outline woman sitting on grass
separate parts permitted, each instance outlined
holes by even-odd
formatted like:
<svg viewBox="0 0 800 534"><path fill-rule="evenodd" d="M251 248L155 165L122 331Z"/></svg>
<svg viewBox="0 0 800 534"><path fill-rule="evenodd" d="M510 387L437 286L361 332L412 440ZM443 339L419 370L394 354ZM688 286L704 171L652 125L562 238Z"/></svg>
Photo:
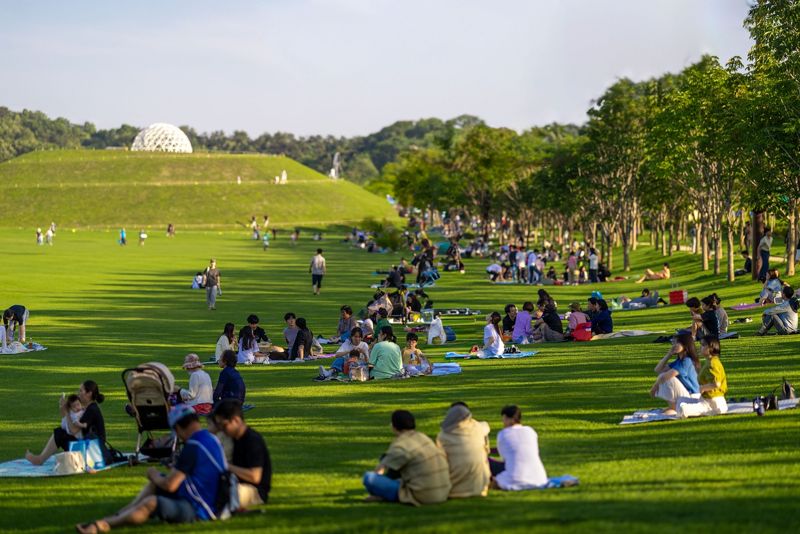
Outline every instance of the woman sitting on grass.
<svg viewBox="0 0 800 534"><path fill-rule="evenodd" d="M199 415L209 415L213 406L213 388L210 376L203 369L203 364L196 354L191 353L186 356L182 367L188 372L190 377L189 384L189 389L180 389L180 396L183 402L194 410Z"/></svg>
<svg viewBox="0 0 800 534"><path fill-rule="evenodd" d="M339 348L335 354L335 358L328 371L323 366L319 366L319 376L325 379L332 377L337 373L349 374L350 362L353 351L357 352L359 360L366 363L369 359L369 346L363 340L362 328L356 327L350 331L350 336Z"/></svg>
<svg viewBox="0 0 800 534"><path fill-rule="evenodd" d="M720 360L721 348L718 338L707 337L702 340L702 353L706 360L698 375L698 380L700 385L701 399L684 398L679 400L677 411L679 417L683 418L708 415L724 414L728 411L727 403L724 396L727 392L727 380L725 371Z"/></svg>
<svg viewBox="0 0 800 534"><path fill-rule="evenodd" d="M658 377L650 392L652 397L665 400L669 407L661 412L666 415L677 415L676 406L679 399L686 398L699 398L700 389L697 372L700 368L700 364L691 330L682 330L673 339L673 344L665 356L659 361L654 370ZM675 361L669 362L672 356L676 356Z"/></svg>
<svg viewBox="0 0 800 534"><path fill-rule="evenodd" d="M592 328L592 332L595 334L607 334L613 332L613 321L611 315L611 311L608 306L607 302L603 299L596 299L597 312L593 316L591 320Z"/></svg>
<svg viewBox="0 0 800 534"><path fill-rule="evenodd" d="M545 486L548 481L546 472L539 455L538 440L537 434L533 428L521 425L521 411L516 405L508 405L501 410L501 414L504 428L497 434L497 448L504 461L490 460L490 469L493 476L493 486L502 490L513 491L532 489Z"/></svg>
<svg viewBox="0 0 800 534"><path fill-rule="evenodd" d="M348 305L345 305L340 308L340 317L337 328L337 336L340 341L346 341L348 338L352 329L356 326L356 321L354 317L352 308Z"/></svg>
<svg viewBox="0 0 800 534"><path fill-rule="evenodd" d="M516 344L526 344L532 341L534 333L532 323L533 319L532 315L534 311L534 304L530 301L523 302L522 310L517 312L511 338L512 342Z"/></svg>
<svg viewBox="0 0 800 534"><path fill-rule="evenodd" d="M768 275L766 281L765 281L760 294L756 301L762 305L771 304L775 302L776 298L780 296L783 283L779 277L779 271L776 269L772 269L768 271Z"/></svg>
<svg viewBox="0 0 800 534"><path fill-rule="evenodd" d="M396 338L393 333L391 326L383 326L379 332L378 341L373 347L370 354L369 363L372 368L370 374L371 378L378 379L385 379L392 378L401 374L403 370L401 349L396 343Z"/></svg>
<svg viewBox="0 0 800 534"><path fill-rule="evenodd" d="M552 299L548 298L540 301L539 309L536 313L533 331L533 338L534 342L559 342L564 341L563 325L554 303Z"/></svg>
<svg viewBox="0 0 800 534"><path fill-rule="evenodd" d="M104 395L100 393L97 383L91 380L87 380L79 387L78 398L85 409L77 424L82 429L84 439L99 439L103 444L107 440L103 415L98 405L104 401ZM61 427L56 428L40 454L35 455L28 450L24 456L29 462L35 465L41 465L60 449L68 452L70 442L79 440L75 434ZM59 405L60 414L62 418L69 416L69 408L66 398L62 396Z"/></svg>
<svg viewBox="0 0 800 534"><path fill-rule="evenodd" d="M482 351L485 356L498 356L503 354L505 350L505 346L502 339L502 335L500 329L501 316L499 312L495 311L487 316L487 323L484 329L483 342L483 346Z"/></svg>
<svg viewBox="0 0 800 534"><path fill-rule="evenodd" d="M664 263L661 271L655 272L650 269L647 269L640 279L637 280L636 283L642 283L647 280L647 281L656 280L668 280L671 276L671 272L668 263Z"/></svg>
<svg viewBox="0 0 800 534"><path fill-rule="evenodd" d="M296 325L298 329L294 343L291 348L290 355L290 360L303 360L311 356L311 348L313 344L313 334L309 329L305 318L300 317L296 319Z"/></svg>
<svg viewBox="0 0 800 534"><path fill-rule="evenodd" d="M249 327L242 330L242 336L239 340L238 353L238 363L247 364L253 364L258 358L261 362L265 356L265 355L259 351L259 347L252 330Z"/></svg>
<svg viewBox="0 0 800 534"><path fill-rule="evenodd" d="M215 350L215 361L218 363L223 352L227 350L236 350L235 333L235 325L232 323L225 323L224 329L217 342Z"/></svg>
<svg viewBox="0 0 800 534"><path fill-rule="evenodd" d="M237 354L232 350L228 350L223 353L218 365L223 369L219 376L218 381L213 394L213 400L215 404L221 400L230 398L237 399L240 403L244 403L246 388L243 380L240 374L235 368L237 364Z"/></svg>
<svg viewBox="0 0 800 534"><path fill-rule="evenodd" d="M719 338L720 331L719 326L719 320L716 311L715 299L711 295L700 300L695 297L689 299L685 304L690 308L692 316L692 333L695 339L702 339L706 337Z"/></svg>

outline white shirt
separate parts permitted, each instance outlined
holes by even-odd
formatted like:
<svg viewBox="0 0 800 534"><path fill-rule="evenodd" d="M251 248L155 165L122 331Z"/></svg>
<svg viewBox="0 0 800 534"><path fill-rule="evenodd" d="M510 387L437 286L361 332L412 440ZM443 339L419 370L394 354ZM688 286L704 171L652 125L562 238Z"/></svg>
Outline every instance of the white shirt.
<svg viewBox="0 0 800 534"><path fill-rule="evenodd" d="M369 347L367 343L363 341L356 346L353 345L350 339L343 342L337 351L337 354L344 353L345 356L349 355L350 352L355 349L358 350L367 360L369 357Z"/></svg>
<svg viewBox="0 0 800 534"><path fill-rule="evenodd" d="M326 267L326 263L325 259L322 255L318 254L312 257L311 264L311 273L315 275L321 275L325 274Z"/></svg>
<svg viewBox="0 0 800 534"><path fill-rule="evenodd" d="M489 265L486 270L487 272L496 273L498 274L502 272L502 266L496 263L492 263L494 264Z"/></svg>
<svg viewBox="0 0 800 534"><path fill-rule="evenodd" d="M504 350L504 344L501 337L497 332L493 324L487 324L484 329L484 348L491 350L495 354L503 354Z"/></svg>
<svg viewBox="0 0 800 534"><path fill-rule="evenodd" d="M7 329L1 326L0 327L0 348L3 351L7 350L6 330Z"/></svg>
<svg viewBox="0 0 800 534"><path fill-rule="evenodd" d="M69 410L68 414L62 418L61 427L62 429L79 440L83 439L83 430L79 429L76 433L72 433L69 428L68 419L74 424L79 422L85 411L86 410L81 410L76 412Z"/></svg>
<svg viewBox="0 0 800 534"><path fill-rule="evenodd" d="M224 334L220 336L217 342L215 350L215 361L219 361L223 352L227 350L235 350L234 346L228 339Z"/></svg>
<svg viewBox="0 0 800 534"><path fill-rule="evenodd" d="M428 335L428 344L434 344L434 341L437 337L443 345L446 341L447 337L443 325L442 321L440 317L435 317L432 321L429 328Z"/></svg>
<svg viewBox="0 0 800 534"><path fill-rule="evenodd" d="M596 254L592 253L589 257L589 269L592 270L597 270L598 268L598 257Z"/></svg>
<svg viewBox="0 0 800 534"><path fill-rule="evenodd" d="M527 256L527 263L528 267L532 267L536 265L537 255L535 252L529 252Z"/></svg>
<svg viewBox="0 0 800 534"><path fill-rule="evenodd" d="M255 354L258 350L258 345L254 341L250 349L243 349L243 340L240 338L238 346L237 363L244 363L248 362L252 363L255 359Z"/></svg>
<svg viewBox="0 0 800 534"><path fill-rule="evenodd" d="M514 491L531 489L544 486L548 480L546 472L539 456L538 437L536 433L531 427L516 424L499 431L497 438L498 450L505 462L505 469L495 477L498 485L502 490Z"/></svg>
<svg viewBox="0 0 800 534"><path fill-rule="evenodd" d="M759 246L759 250L761 251L765 251L769 252L772 244L773 239L774 238L764 235L760 241Z"/></svg>
<svg viewBox="0 0 800 534"><path fill-rule="evenodd" d="M187 405L192 406L199 404L209 404L213 403L213 388L210 376L203 369L198 369L190 374L189 389L181 389L180 393L181 397Z"/></svg>

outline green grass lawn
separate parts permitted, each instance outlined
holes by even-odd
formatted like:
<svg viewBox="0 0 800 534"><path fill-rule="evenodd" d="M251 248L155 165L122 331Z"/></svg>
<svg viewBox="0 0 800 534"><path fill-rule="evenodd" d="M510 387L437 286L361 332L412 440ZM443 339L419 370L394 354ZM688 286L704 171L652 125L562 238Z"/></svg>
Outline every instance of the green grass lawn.
<svg viewBox="0 0 800 534"><path fill-rule="evenodd" d="M46 227L54 219L64 228L101 228L127 226L129 230L154 227L163 230L170 221L180 229L213 227L230 229L256 215L260 223L263 214L269 214L273 225L286 227L360 222L365 217L393 219L396 215L392 207L383 199L346 180L333 181L319 173L287 157L270 155L239 155L206 153L178 154L82 150L56 150L30 153L0 164L0 180L3 184L3 208L0 212L0 227ZM275 185L272 179L284 170L289 174L287 184Z"/></svg>
<svg viewBox="0 0 800 534"><path fill-rule="evenodd" d="M799 526L800 409L757 416L741 415L620 427L621 416L638 409L662 406L648 396L655 364L669 347L646 338L537 346L540 354L528 360L464 362L461 376L350 384L312 382L317 366L308 364L243 368L249 401L257 404L247 420L267 438L274 465L273 491L264 512L201 527L205 530L244 531L262 528L277 532L393 531L403 529L428 532L548 532L561 528L586 532L792 532ZM248 313L258 313L269 335L279 338L284 311L307 317L312 330L325 335L334 331L341 304L361 308L369 298L373 269L388 266L397 256L359 252L329 238L322 243L330 267L321 296L313 297L306 265L317 243L304 238L295 249L281 238L266 253L244 233L186 232L169 241L159 232L143 246L117 247L115 232L58 232L55 247L36 247L28 233L0 229L0 243L4 252L2 306L20 302L31 309L29 337L49 347L46 352L0 357L0 460L20 457L26 448L39 449L58 422L57 398L91 377L108 397L102 407L112 444L127 451L135 444L135 423L123 413L125 395L119 373L126 367L155 359L171 366L181 384L189 380L180 366L187 352L209 355L226 320L241 326ZM453 501L425 508L362 503L361 473L373 467L391 439L389 416L394 409L407 408L416 415L419 429L434 438L448 405L457 399L468 402L475 416L492 424L492 445L500 424L499 409L510 402L523 408L523 421L538 431L542 458L550 475L573 474L581 479L579 488L511 493L492 492L488 498ZM133 497L143 482L144 466L76 477L40 479L0 479L0 531L66 532L76 523L116 510ZM743 338L723 342L723 361L728 374L729 396L748 397L769 392L785 377L799 383L798 338L754 337L756 323L735 326ZM430 292L437 306L468 306L488 311L535 298L534 288L490 285L484 279L485 261L467 261L467 274L446 273ZM715 289L728 305L752 300L759 288L747 279L732 286L698 270L699 258L678 253L670 260L680 286L701 297ZM671 331L688 323L686 307L615 313L615 327ZM216 312L206 310L203 292L189 290L192 276L213 256L218 259L223 289ZM446 319L459 334L457 343L429 351L440 361L444 350L467 348L481 339L483 318ZM586 300L590 287L553 288L562 309L573 299ZM636 269L660 265L661 256L644 246L633 256ZM627 282L599 286L607 296L638 293L640 286ZM154 524L136 531L197 531L199 526L165 527ZM729 312L731 317L758 316L758 312ZM666 293L669 282L649 285ZM219 370L208 369L215 382Z"/></svg>

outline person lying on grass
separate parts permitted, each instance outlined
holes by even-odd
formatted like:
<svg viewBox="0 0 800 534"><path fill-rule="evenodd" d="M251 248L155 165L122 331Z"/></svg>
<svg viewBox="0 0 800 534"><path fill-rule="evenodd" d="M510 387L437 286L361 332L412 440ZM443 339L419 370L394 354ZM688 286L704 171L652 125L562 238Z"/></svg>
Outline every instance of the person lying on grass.
<svg viewBox="0 0 800 534"><path fill-rule="evenodd" d="M538 488L546 485L548 481L547 475L539 454L538 437L533 428L521 425L521 411L516 405L508 405L501 410L501 414L504 428L497 434L497 449L504 461L501 462L490 458L490 469L493 477L492 487L509 491L517 491Z"/></svg>
<svg viewBox="0 0 800 534"><path fill-rule="evenodd" d="M664 263L661 271L655 272L650 269L646 269L645 273L635 282L637 283L642 283L647 280L647 281L654 280L666 280L671 278L671 272L668 263Z"/></svg>
<svg viewBox="0 0 800 534"><path fill-rule="evenodd" d="M392 431L396 436L374 470L364 473L363 484L369 494L368 501L381 501L398 502L416 505L441 503L446 501L451 489L448 463L444 452L426 435L416 431L414 415L405 410L396 410L391 417Z"/></svg>
<svg viewBox="0 0 800 534"><path fill-rule="evenodd" d="M706 360L698 375L698 380L700 385L701 399L685 398L679 399L677 408L678 416L682 418L709 415L725 414L728 410L727 403L724 396L727 392L727 380L725 371L720 360L721 349L719 339L711 337L705 337L702 341L702 353Z"/></svg>
<svg viewBox="0 0 800 534"><path fill-rule="evenodd" d="M487 496L491 477L488 458L490 450L488 437L490 430L488 422L474 420L466 403L456 402L451 405L441 425L441 430L436 439L437 446L443 450L447 458L451 488L448 498L462 498Z"/></svg>
<svg viewBox="0 0 800 534"><path fill-rule="evenodd" d="M650 392L652 397L663 399L669 406L661 412L666 415L677 415L676 406L679 399L684 398L698 398L700 393L697 372L700 368L700 363L696 350L694 339L691 330L681 330L673 339L672 346L665 356L659 361L654 370L658 377ZM674 361L668 362L672 356L676 357Z"/></svg>
<svg viewBox="0 0 800 534"><path fill-rule="evenodd" d="M409 332L406 336L406 345L402 353L403 368L409 376L417 376L421 374L430 374L433 370L432 366L421 350L417 347L418 339L418 335L413 332Z"/></svg>
<svg viewBox="0 0 800 534"><path fill-rule="evenodd" d="M373 347L370 354L369 363L371 367L370 377L376 379L385 379L392 378L401 374L403 370L401 349L396 343L396 339L391 326L385 326L380 329L377 343Z"/></svg>
<svg viewBox="0 0 800 534"><path fill-rule="evenodd" d="M642 291L640 296L632 299L622 296L619 299L623 309L630 309L632 304L637 305L641 304L647 307L654 307L661 303L666 304L663 298L660 298L658 291L652 292L646 287Z"/></svg>
<svg viewBox="0 0 800 534"><path fill-rule="evenodd" d="M104 396L99 390L97 383L91 380L87 380L82 383L77 394L84 409L83 413L79 420L77 425L70 425L67 429L60 427L55 429L40 454L36 455L26 450L25 458L34 465L41 465L60 449L68 452L70 442L79 440L75 432L79 425L85 438L96 438L105 443L106 435L104 419L99 406L104 400ZM69 409L66 399L63 395L59 403L60 416L63 418L69 415Z"/></svg>
<svg viewBox="0 0 800 534"><path fill-rule="evenodd" d="M239 505L243 509L267 503L271 485L272 471L269 451L263 437L245 423L241 403L234 399L226 399L217 404L214 408L212 418L215 428L222 432L233 441L232 457L227 469L238 478Z"/></svg>
<svg viewBox="0 0 800 534"><path fill-rule="evenodd" d="M216 502L220 477L226 467L226 462L222 446L217 438L201 425L197 415L191 407L179 404L170 411L168 419L169 425L184 444L183 448L174 466L167 475L150 466L146 472L148 482L132 502L112 515L76 526L77 532L89 534L109 531L113 528L125 525L140 525L154 518L173 523L190 523L195 521L215 519L218 512Z"/></svg>
<svg viewBox="0 0 800 534"><path fill-rule="evenodd" d="M756 334L763 337L773 326L778 335L794 334L797 332L798 324L798 309L800 309L800 302L795 295L795 290L787 285L782 288L783 301L779 304L771 307L764 311L762 315L762 324Z"/></svg>

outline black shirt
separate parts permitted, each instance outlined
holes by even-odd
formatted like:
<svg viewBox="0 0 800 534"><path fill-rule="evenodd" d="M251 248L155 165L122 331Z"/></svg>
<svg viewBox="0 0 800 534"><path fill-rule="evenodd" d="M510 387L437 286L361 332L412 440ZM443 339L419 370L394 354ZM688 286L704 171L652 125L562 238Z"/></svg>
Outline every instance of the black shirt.
<svg viewBox="0 0 800 534"><path fill-rule="evenodd" d="M299 354L299 347L304 346L304 358L310 357L311 352L310 352L313 340L313 335L309 329L302 330L302 329L297 332L294 343L291 349L290 356L293 360L298 358Z"/></svg>
<svg viewBox="0 0 800 534"><path fill-rule="evenodd" d="M269 339L264 329L259 326L257 326L253 332L255 339L256 343L269 342ZM244 333L246 329L250 329L250 325L246 325L240 330L238 339L242 339L244 337Z"/></svg>
<svg viewBox="0 0 800 534"><path fill-rule="evenodd" d="M563 326L560 318L555 308L554 308L548 306L544 308L542 318L543 322L547 324L550 329L556 332L563 333Z"/></svg>
<svg viewBox="0 0 800 534"><path fill-rule="evenodd" d="M387 287L402 288L403 286L403 277L401 273L396 270L392 270L386 279Z"/></svg>
<svg viewBox="0 0 800 534"><path fill-rule="evenodd" d="M503 332L507 332L515 330L514 329L515 323L515 319L513 319L507 315L505 315L502 320L502 328Z"/></svg>
<svg viewBox="0 0 800 534"><path fill-rule="evenodd" d="M262 467L262 474L260 482L256 485L259 494L264 503L267 503L269 493L271 488L271 478L272 474L271 465L271 460L267 446L262 436L253 429L248 427L244 435L239 439L234 441L232 460L232 465L239 467L248 469L258 467Z"/></svg>
<svg viewBox="0 0 800 534"><path fill-rule="evenodd" d="M103 415L97 403L93 402L86 407L84 413L80 419L80 422L87 425L83 432L87 439L91 437L96 437L105 442L106 438L106 434Z"/></svg>
<svg viewBox="0 0 800 534"><path fill-rule="evenodd" d="M3 323L7 326L9 322L9 317L14 322L18 324L22 324L26 308L21 305L13 305L6 309L3 315Z"/></svg>
<svg viewBox="0 0 800 534"><path fill-rule="evenodd" d="M704 337L710 337L719 338L719 323L718 318L715 311L709 310L702 313L701 316L703 327L704 333Z"/></svg>
<svg viewBox="0 0 800 534"><path fill-rule="evenodd" d="M752 270L752 261L749 257L745 259L744 264L744 269L743 269L746 273L750 273Z"/></svg>

